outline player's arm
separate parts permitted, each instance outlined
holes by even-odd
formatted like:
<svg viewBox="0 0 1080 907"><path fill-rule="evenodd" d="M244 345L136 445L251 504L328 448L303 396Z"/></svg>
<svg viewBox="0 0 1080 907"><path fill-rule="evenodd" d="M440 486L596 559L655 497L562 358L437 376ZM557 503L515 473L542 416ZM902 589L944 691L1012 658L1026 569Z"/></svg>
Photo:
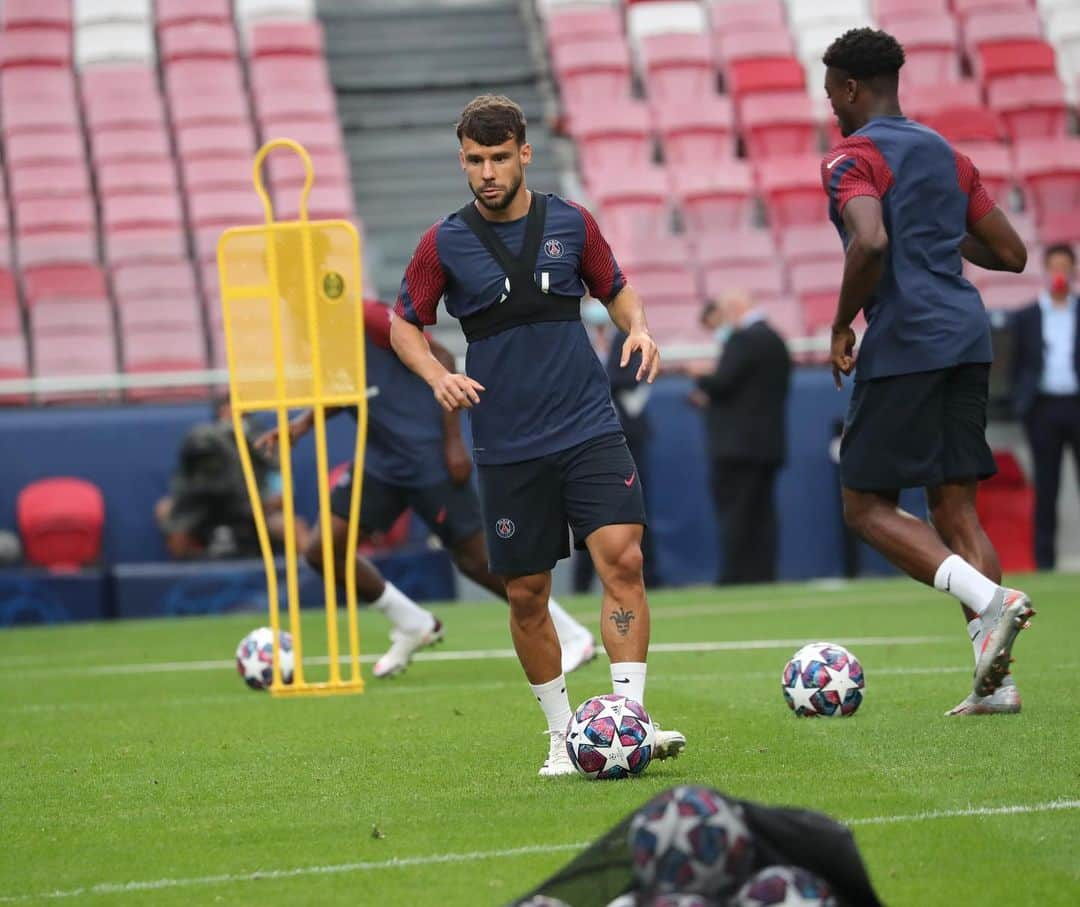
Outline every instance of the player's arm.
<svg viewBox="0 0 1080 907"><path fill-rule="evenodd" d="M970 227L960 247L961 255L969 262L985 269L1020 273L1026 268L1027 250L1025 245L1002 210L995 206Z"/></svg>
<svg viewBox="0 0 1080 907"><path fill-rule="evenodd" d="M627 338L624 342L619 367L625 368L635 352L640 352L641 362L635 377L638 382L644 378L651 384L660 370L660 355L659 350L649 331L641 298L630 284L625 284L608 306L609 316L614 324L627 334Z"/></svg>
<svg viewBox="0 0 1080 907"><path fill-rule="evenodd" d="M291 419L288 426L290 442L294 443L310 432L314 425L315 415L313 409L305 409ZM254 444L255 448L267 456L271 455L279 442L279 433L276 425L255 439ZM325 416L330 419L343 411L344 407L325 407Z"/></svg>
<svg viewBox="0 0 1080 907"><path fill-rule="evenodd" d="M462 485L468 480L472 469L472 462L462 436L459 411L455 410L444 410L442 417L444 444L444 457L452 482L457 485ZM456 364L453 354L444 346L429 336L428 341L432 356L450 373L455 372Z"/></svg>

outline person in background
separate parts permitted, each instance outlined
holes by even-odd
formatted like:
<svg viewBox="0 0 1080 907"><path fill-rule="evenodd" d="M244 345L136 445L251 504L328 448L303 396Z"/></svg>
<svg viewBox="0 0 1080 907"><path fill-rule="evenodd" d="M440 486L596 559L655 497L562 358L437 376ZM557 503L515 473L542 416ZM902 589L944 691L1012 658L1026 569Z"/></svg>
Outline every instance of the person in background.
<svg viewBox="0 0 1080 907"><path fill-rule="evenodd" d="M721 584L769 582L776 578L778 524L774 493L777 474L786 457L786 406L791 374L791 359L785 344L746 291L730 291L718 301L706 304L701 323L714 333L723 346L715 367L690 367L698 385L690 401L704 408L713 497L720 530L722 568L716 581Z"/></svg>
<svg viewBox="0 0 1080 907"><path fill-rule="evenodd" d="M1034 545L1038 569L1054 569L1056 560L1057 506L1064 449L1069 446L1080 470L1080 334L1077 330L1077 296L1075 292L1076 254L1071 246L1060 244L1047 247L1044 256L1047 285L1037 301L1015 313L1012 320L1012 382L1014 410L1023 423L1033 457L1035 494Z"/></svg>

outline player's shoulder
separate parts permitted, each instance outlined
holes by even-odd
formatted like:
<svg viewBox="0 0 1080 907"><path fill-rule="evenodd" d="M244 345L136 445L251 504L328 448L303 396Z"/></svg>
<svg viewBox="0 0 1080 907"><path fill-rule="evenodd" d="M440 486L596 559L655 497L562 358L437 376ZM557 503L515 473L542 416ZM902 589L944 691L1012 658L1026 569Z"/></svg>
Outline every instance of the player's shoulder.
<svg viewBox="0 0 1080 907"><path fill-rule="evenodd" d="M822 159L822 172L830 172L844 161L872 160L881 156L881 152L871 136L861 134L844 137L837 143L832 146Z"/></svg>

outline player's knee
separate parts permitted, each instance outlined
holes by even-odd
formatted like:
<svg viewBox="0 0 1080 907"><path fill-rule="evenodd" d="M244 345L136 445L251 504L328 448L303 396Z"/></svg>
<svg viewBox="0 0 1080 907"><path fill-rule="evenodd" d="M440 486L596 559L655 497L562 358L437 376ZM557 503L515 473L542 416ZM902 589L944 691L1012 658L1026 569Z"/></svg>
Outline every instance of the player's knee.
<svg viewBox="0 0 1080 907"><path fill-rule="evenodd" d="M610 586L623 587L641 585L643 573L643 556L640 544L632 543L627 545L611 560L605 573L606 583Z"/></svg>
<svg viewBox="0 0 1080 907"><path fill-rule="evenodd" d="M865 536L869 533L873 517L873 507L866 502L860 495L845 493L843 497L843 516L845 523L852 531L861 536Z"/></svg>
<svg viewBox="0 0 1080 907"><path fill-rule="evenodd" d="M317 531L310 535L303 550L303 555L306 562L312 569L321 574L323 569L323 564L321 536Z"/></svg>
<svg viewBox="0 0 1080 907"><path fill-rule="evenodd" d="M507 581L507 593L512 615L517 624L527 625L542 621L546 613L548 596L548 585L545 577L539 575L535 576L519 577Z"/></svg>
<svg viewBox="0 0 1080 907"><path fill-rule="evenodd" d="M475 579L483 575L487 572L487 561L486 554L479 554L473 551L457 551L454 556L455 563L461 572L467 577L471 579Z"/></svg>

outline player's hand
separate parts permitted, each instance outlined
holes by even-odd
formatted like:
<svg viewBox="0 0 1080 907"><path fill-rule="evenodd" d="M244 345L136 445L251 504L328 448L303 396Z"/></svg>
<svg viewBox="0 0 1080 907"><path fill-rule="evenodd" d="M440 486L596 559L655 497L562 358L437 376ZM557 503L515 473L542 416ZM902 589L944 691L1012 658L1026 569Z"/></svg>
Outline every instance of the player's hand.
<svg viewBox="0 0 1080 907"><path fill-rule="evenodd" d="M660 354L657 346L647 330L639 330L630 333L623 345L620 367L626 367L635 351L641 351L641 364L636 374L636 380L640 381L644 377L650 385L654 380L660 369Z"/></svg>
<svg viewBox="0 0 1080 907"><path fill-rule="evenodd" d="M850 376L855 366L854 348L856 341L856 334L850 326L840 327L834 325L832 329L830 358L832 363L834 380L838 390L842 387L842 380L841 375Z"/></svg>
<svg viewBox="0 0 1080 907"><path fill-rule="evenodd" d="M435 398L444 409L450 412L460 408L470 408L480 402L479 393L486 390L481 384L466 375L458 373L446 372L437 379L432 386Z"/></svg>
<svg viewBox="0 0 1080 907"><path fill-rule="evenodd" d="M460 438L446 442L444 452L446 465L453 484L459 486L464 485L468 480L472 472L473 462Z"/></svg>
<svg viewBox="0 0 1080 907"><path fill-rule="evenodd" d="M313 427L314 413L309 411L298 416L289 422L289 434L290 442L294 443L306 434ZM276 426L257 438L254 443L256 448L268 456L273 454L279 442L279 433Z"/></svg>

